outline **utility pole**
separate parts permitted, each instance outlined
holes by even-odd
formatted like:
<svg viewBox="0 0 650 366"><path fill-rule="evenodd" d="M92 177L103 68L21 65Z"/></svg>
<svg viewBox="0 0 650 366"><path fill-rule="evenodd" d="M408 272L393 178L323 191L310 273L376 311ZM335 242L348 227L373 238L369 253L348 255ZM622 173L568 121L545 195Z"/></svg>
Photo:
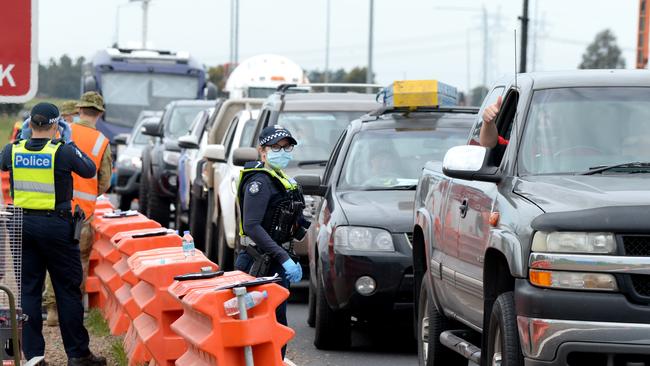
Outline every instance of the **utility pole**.
<svg viewBox="0 0 650 366"><path fill-rule="evenodd" d="M326 32L325 51L325 55L324 78L324 83L329 83L329 68L330 46L330 18L331 4L331 0L326 0ZM328 92L328 87L325 87L325 91Z"/></svg>
<svg viewBox="0 0 650 366"><path fill-rule="evenodd" d="M487 88L488 86L487 80L488 68L489 47L488 24L488 16L487 11L484 4L482 10L483 22L482 20L483 32L483 76L482 85Z"/></svg>
<svg viewBox="0 0 650 366"><path fill-rule="evenodd" d="M148 18L148 14L149 4L150 0L142 0L142 48L145 49L147 48L147 38Z"/></svg>
<svg viewBox="0 0 650 366"><path fill-rule="evenodd" d="M523 0L523 9L522 16L520 17L522 29L521 36L521 48L520 65L519 72L526 72L527 58L528 25L529 21L528 12L528 6L529 0Z"/></svg>
<svg viewBox="0 0 650 366"><path fill-rule="evenodd" d="M369 31L368 54L368 61L367 68L366 83L371 84L373 81L373 44L374 22L374 0L370 0L369 19Z"/></svg>
<svg viewBox="0 0 650 366"><path fill-rule="evenodd" d="M471 90L471 68L470 39L470 33L471 35L470 29L467 30L466 41L466 60L467 66L466 64L467 86L467 96L469 99L469 94Z"/></svg>
<svg viewBox="0 0 650 366"><path fill-rule="evenodd" d="M234 43L234 64L238 64L239 56L239 18L240 20L239 11L239 0L235 0L235 25L234 31L235 29L234 38L235 36Z"/></svg>

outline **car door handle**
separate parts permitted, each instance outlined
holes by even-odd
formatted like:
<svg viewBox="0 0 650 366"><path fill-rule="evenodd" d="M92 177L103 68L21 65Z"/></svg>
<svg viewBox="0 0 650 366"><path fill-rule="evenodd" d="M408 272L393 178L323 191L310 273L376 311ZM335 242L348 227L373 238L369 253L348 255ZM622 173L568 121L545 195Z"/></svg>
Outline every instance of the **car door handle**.
<svg viewBox="0 0 650 366"><path fill-rule="evenodd" d="M468 210L468 202L466 199L462 201L462 203L459 207L461 218L465 218Z"/></svg>

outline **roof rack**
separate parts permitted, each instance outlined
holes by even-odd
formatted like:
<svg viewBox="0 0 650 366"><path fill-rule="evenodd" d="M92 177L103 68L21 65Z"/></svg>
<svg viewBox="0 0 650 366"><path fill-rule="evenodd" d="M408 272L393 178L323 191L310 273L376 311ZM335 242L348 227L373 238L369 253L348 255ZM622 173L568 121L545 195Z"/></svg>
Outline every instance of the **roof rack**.
<svg viewBox="0 0 650 366"><path fill-rule="evenodd" d="M279 92L284 93L289 89L294 88L302 88L325 87L329 87L352 88L371 88L382 89L385 87L377 84L345 83L310 83L308 84L282 84L278 86L276 90Z"/></svg>
<svg viewBox="0 0 650 366"><path fill-rule="evenodd" d="M426 106L422 107L383 107L369 113L368 116L377 117L383 115L394 113L399 113L403 114L416 113L437 112L454 113L478 113L479 109L478 107L460 106L444 107L435 107Z"/></svg>

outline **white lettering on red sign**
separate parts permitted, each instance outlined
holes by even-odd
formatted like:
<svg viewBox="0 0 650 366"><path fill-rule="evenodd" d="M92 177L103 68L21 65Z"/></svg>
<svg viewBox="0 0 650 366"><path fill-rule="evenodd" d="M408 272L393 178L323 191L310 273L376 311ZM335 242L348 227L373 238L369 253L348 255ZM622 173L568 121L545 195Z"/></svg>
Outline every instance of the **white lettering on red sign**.
<svg viewBox="0 0 650 366"><path fill-rule="evenodd" d="M16 65L12 64L10 64L5 67L2 65L0 65L0 87L3 87L5 78L11 87L15 87L17 85L16 84L12 75L11 76L11 71L14 67Z"/></svg>

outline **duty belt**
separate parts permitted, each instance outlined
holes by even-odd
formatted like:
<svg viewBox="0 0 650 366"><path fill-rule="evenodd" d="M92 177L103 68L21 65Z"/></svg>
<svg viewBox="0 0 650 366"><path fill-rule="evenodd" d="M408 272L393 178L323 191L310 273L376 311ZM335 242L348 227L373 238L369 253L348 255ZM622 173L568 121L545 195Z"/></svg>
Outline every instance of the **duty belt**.
<svg viewBox="0 0 650 366"><path fill-rule="evenodd" d="M256 246L255 242L249 237L248 236L244 236L241 240L241 245L243 246L247 246L251 245ZM282 248L288 251L292 250L292 247L291 242L284 242L286 243L279 244Z"/></svg>
<svg viewBox="0 0 650 366"><path fill-rule="evenodd" d="M26 215L31 216L57 216L67 218L72 218L73 216L71 211L69 210L62 209L52 210L41 210L27 209L23 209L23 213Z"/></svg>

